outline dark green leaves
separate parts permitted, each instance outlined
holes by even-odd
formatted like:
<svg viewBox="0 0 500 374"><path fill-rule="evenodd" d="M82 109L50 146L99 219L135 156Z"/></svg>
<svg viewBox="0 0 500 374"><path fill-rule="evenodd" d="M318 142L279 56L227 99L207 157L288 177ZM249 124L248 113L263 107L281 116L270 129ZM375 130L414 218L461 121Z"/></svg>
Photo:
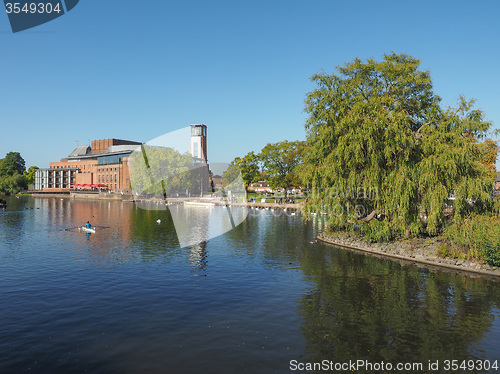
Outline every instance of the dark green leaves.
<svg viewBox="0 0 500 374"><path fill-rule="evenodd" d="M317 85L317 89L308 94L305 103L305 110L309 115L306 125L308 151L305 157L306 180L315 190L311 205L331 213L331 223L334 228L344 228L374 211L384 218L379 225L384 231L389 227L394 236L427 233L436 234L445 221L445 209L454 195L455 218L467 215L469 211L485 205L475 203L488 201L492 185L491 173L485 165L491 162L492 147L480 144L491 124L485 120L482 111L473 108L473 102L460 98L458 108L441 109L440 98L434 92L429 72L419 70L420 61L410 56L391 53L381 61L356 59L338 68L336 75L316 74L311 78ZM368 199L349 192L361 189L379 191L376 195ZM329 194L328 190L342 192Z"/></svg>

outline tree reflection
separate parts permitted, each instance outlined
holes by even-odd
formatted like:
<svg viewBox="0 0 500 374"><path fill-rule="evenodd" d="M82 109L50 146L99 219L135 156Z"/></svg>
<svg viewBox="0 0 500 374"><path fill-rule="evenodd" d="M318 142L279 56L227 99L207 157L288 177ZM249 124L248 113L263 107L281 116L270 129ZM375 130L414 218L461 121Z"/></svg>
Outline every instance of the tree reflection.
<svg viewBox="0 0 500 374"><path fill-rule="evenodd" d="M351 360L367 360L373 363L387 362L396 363L422 363L426 371L429 361L440 360L442 370L444 360L499 359L481 350L484 345L483 338L490 330L500 303L500 290L497 282L484 278L444 271L433 271L394 261L358 253L314 242L314 233L309 223L305 223L298 218L285 215L276 216L266 211L250 215L241 225L223 235L223 239L236 254L260 260L265 268L287 271L291 269L299 269L305 276L310 286L309 290L297 299L298 312L302 317L302 330L307 344L302 361L317 362L328 360L336 362L347 362Z"/></svg>
<svg viewBox="0 0 500 374"><path fill-rule="evenodd" d="M480 352L474 352L474 344L478 343L491 326L493 321L492 308L498 306L500 291L490 281L447 272L433 272L328 246L310 253L302 259L302 269L314 282L315 288L301 300L299 308L304 319L303 332L308 342L308 351L306 355L311 363L325 359L340 362L362 359L372 362L419 362L427 365L428 361L481 358L498 359L494 357L482 357Z"/></svg>
<svg viewBox="0 0 500 374"><path fill-rule="evenodd" d="M174 253L179 246L172 218L168 209L158 210L149 210L135 207L130 217L130 229L131 237L135 243L139 246L139 253L152 260L155 256L164 256L170 252Z"/></svg>

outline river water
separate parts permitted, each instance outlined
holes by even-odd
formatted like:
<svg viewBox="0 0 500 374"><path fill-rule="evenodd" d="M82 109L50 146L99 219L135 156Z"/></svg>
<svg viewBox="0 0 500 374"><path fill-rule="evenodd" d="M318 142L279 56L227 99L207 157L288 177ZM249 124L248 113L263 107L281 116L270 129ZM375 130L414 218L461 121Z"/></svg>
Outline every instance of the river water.
<svg viewBox="0 0 500 374"><path fill-rule="evenodd" d="M254 211L235 229L197 245L180 248L169 210L143 210L131 203L114 201L89 201L54 198L8 197L8 209L0 212L0 373L282 373L299 372L325 360L331 365L361 360L367 365L407 363L422 364L420 370L384 370L388 372L447 372L448 360L476 360L464 372L499 372L482 370L477 362L494 365L500 358L500 290L498 281L438 270L430 270L313 242L322 218L306 222L299 217L267 211ZM87 235L75 228L89 220L98 228L96 234ZM366 368L358 367L358 372L383 372L378 365Z"/></svg>

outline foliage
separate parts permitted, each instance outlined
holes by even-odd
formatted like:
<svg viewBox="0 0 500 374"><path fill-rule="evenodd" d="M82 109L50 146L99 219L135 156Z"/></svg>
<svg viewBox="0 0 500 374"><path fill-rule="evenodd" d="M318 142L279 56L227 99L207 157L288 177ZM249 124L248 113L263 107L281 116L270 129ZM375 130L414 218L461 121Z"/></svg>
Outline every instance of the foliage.
<svg viewBox="0 0 500 374"><path fill-rule="evenodd" d="M371 222L365 223L359 225L357 232L360 236L361 234L367 242L389 242L395 239L394 232L391 228L388 221L380 223L373 219Z"/></svg>
<svg viewBox="0 0 500 374"><path fill-rule="evenodd" d="M169 147L163 147L143 145L140 151L136 151L132 154L129 162L130 166L130 174L132 187L134 191L140 193L144 192L154 194L159 197L164 193L183 192L198 187L196 169L193 165L193 159L189 153L182 154L174 149Z"/></svg>
<svg viewBox="0 0 500 374"><path fill-rule="evenodd" d="M457 108L442 109L439 97L433 92L432 81L429 72L419 70L420 61L407 55L394 53L386 56L381 63L369 58L365 63L358 58L338 68L338 74L315 74L312 79L319 87L307 95L305 111L310 115L306 123L308 152L305 157L305 179L312 187L311 206L318 210L341 212L341 214L331 214L330 224L333 229L342 229L363 219L367 221L376 218L380 220L371 224L370 229L385 231L384 237L394 238L425 233L436 235L446 221L445 213L450 195L454 193L454 218L457 222L472 213L491 210L492 175L483 163L489 147L480 142L491 125L480 110L473 108L473 102L460 97Z"/></svg>
<svg viewBox="0 0 500 374"><path fill-rule="evenodd" d="M28 171L23 174L24 175L26 179L26 183L29 185L30 184L34 184L35 182L35 176L36 170L40 169L36 166L32 166L30 167L29 167Z"/></svg>
<svg viewBox="0 0 500 374"><path fill-rule="evenodd" d="M237 178L240 173L240 169L239 168L233 160L229 165L226 171L223 172L222 179L222 187L226 187L230 185L232 181L233 181Z"/></svg>
<svg viewBox="0 0 500 374"><path fill-rule="evenodd" d="M493 266L500 266L500 218L496 216L475 215L459 223L454 223L445 229L444 233L444 237L450 244L451 248L447 252L454 251L453 257L462 257L470 259L483 259L489 264ZM456 252L457 248L461 252Z"/></svg>
<svg viewBox="0 0 500 374"><path fill-rule="evenodd" d="M229 164L227 169L222 176L222 186L224 191L229 190L242 190L241 193L246 192L247 185L242 179L240 167L234 161ZM243 185L245 185L245 191L243 191Z"/></svg>
<svg viewBox="0 0 500 374"><path fill-rule="evenodd" d="M263 179L267 181L272 188L281 187L299 186L301 184L299 167L301 166L305 142L299 141L285 141L267 144L257 156L254 152L250 152L243 157L236 157L231 163L228 169L223 176L223 186L225 186L237 176L240 171L246 188L253 183Z"/></svg>
<svg viewBox="0 0 500 374"><path fill-rule="evenodd" d="M498 142L494 141L488 138L483 141L485 142L480 144L481 150L482 155L480 160L492 174L495 179L496 176L496 169L495 165L497 158L499 149Z"/></svg>
<svg viewBox="0 0 500 374"><path fill-rule="evenodd" d="M242 177L245 185L246 190L251 183L258 181L260 176L259 159L253 152L249 152L248 154L243 157L236 157L230 164L228 168L223 175L223 179L222 183L223 187L226 187L236 180L237 180L240 172Z"/></svg>
<svg viewBox="0 0 500 374"><path fill-rule="evenodd" d="M262 167L267 180L271 187L287 187L300 185L300 180L296 172L296 168L302 163L303 153L305 143L301 141L293 141L293 142L285 140L277 143L270 143L265 146L258 155L262 163Z"/></svg>
<svg viewBox="0 0 500 374"><path fill-rule="evenodd" d="M23 175L15 173L17 174L0 177L0 191L5 193L14 194L18 193L22 189L27 187L26 179Z"/></svg>
<svg viewBox="0 0 500 374"><path fill-rule="evenodd" d="M25 161L21 156L19 152L9 152L4 159L0 160L0 177L11 176L15 174L23 174L25 170Z"/></svg>
<svg viewBox="0 0 500 374"><path fill-rule="evenodd" d="M0 192L8 193L13 194L18 193L22 189L26 188L28 184L26 178L23 174L25 173L25 161L21 156L19 152L8 152L5 158L0 160Z"/></svg>

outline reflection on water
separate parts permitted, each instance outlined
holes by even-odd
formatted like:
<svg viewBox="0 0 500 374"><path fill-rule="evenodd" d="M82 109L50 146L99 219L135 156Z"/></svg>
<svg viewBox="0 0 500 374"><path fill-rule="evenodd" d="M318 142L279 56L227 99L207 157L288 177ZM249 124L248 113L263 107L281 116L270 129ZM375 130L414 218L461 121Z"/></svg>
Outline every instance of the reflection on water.
<svg viewBox="0 0 500 374"><path fill-rule="evenodd" d="M9 198L8 210L0 213L0 350L0 373L71 373L91 372L96 373L290 373L290 360L317 362L325 359L340 362L360 359L372 362L424 362L449 359L496 359L500 334L499 310L500 294L498 282L447 272L433 271L356 253L314 242L315 232L323 223L323 216L306 223L297 215L275 215L267 211L251 214L231 231L207 241L183 248L179 243L171 213L167 210L143 210L130 203L60 199ZM88 221L98 228L90 237L74 229Z"/></svg>
<svg viewBox="0 0 500 374"><path fill-rule="evenodd" d="M205 206L195 205L181 205L170 205L169 208L175 227L179 242L182 247L192 246L224 234L241 224L246 218L249 210L245 207L237 207L229 206L225 207L209 205Z"/></svg>
<svg viewBox="0 0 500 374"><path fill-rule="evenodd" d="M499 284L479 278L466 277L452 272L434 272L404 265L387 260L371 258L347 251L322 248L308 256L308 261L302 263L302 268L316 286L302 297L299 308L304 319L302 330L308 342L307 349L309 360L316 361L324 359L343 360L349 357L354 357L372 362L424 362L448 359L466 360L471 359L497 359L495 352L481 345L486 334L494 328L497 341L499 337L498 321L493 325L500 300Z"/></svg>
<svg viewBox="0 0 500 374"><path fill-rule="evenodd" d="M208 264L207 242L206 241L194 245L190 247L190 254L189 258L191 267L193 271L193 274L198 275L205 275L205 270Z"/></svg>

